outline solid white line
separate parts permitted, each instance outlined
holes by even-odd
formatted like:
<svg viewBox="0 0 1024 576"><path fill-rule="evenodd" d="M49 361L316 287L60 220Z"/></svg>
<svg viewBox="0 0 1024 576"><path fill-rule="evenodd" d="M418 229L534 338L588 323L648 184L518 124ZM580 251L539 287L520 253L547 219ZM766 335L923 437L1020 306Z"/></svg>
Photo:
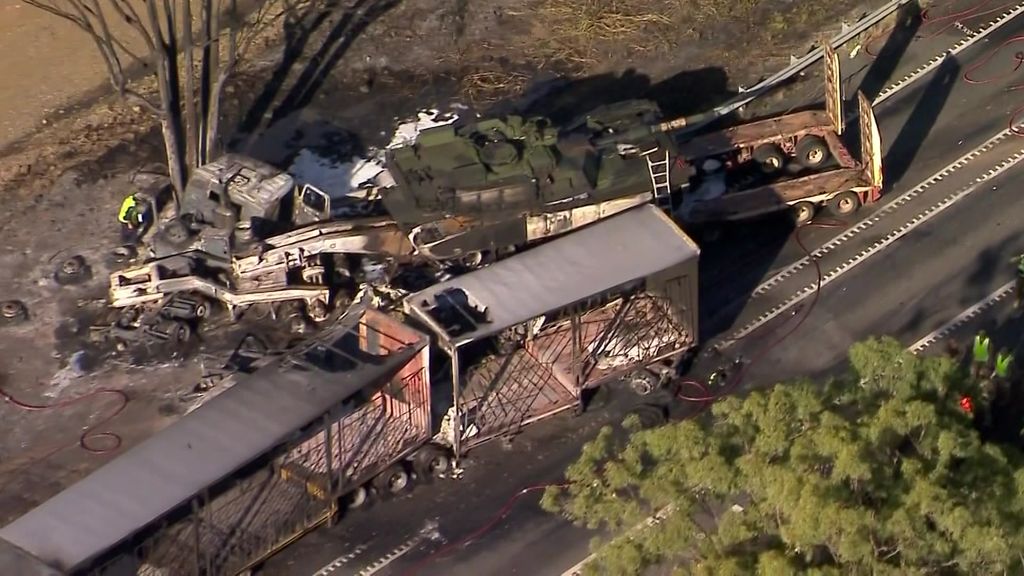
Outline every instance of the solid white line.
<svg viewBox="0 0 1024 576"><path fill-rule="evenodd" d="M954 56L971 46L1011 20L1024 12L1024 3L1020 3L1012 9L1006 12L974 35L970 35L956 43L952 48L934 57L927 63L897 82L884 89L872 103L876 106L909 86L929 72L939 66L947 57Z"/></svg>
<svg viewBox="0 0 1024 576"><path fill-rule="evenodd" d="M1011 293L1016 281L1010 281L975 304L965 310L948 322L911 345L908 349L915 354L919 353L946 336L985 310L993 306Z"/></svg>
<svg viewBox="0 0 1024 576"><path fill-rule="evenodd" d="M656 525L675 512L675 504L670 504L658 510L654 515L647 518L616 538L628 537L633 534L648 527ZM596 558L596 554L589 554L588 556L561 574L561 576L582 576L582 569Z"/></svg>
<svg viewBox="0 0 1024 576"><path fill-rule="evenodd" d="M825 286L891 245L911 231L930 220L960 200L973 193L990 180L1000 175L1024 160L1024 148L983 175L977 178L974 183L951 195L929 208L843 264L827 273L821 278L820 287ZM815 292L819 287L818 282L814 282L758 318L728 338L720 347L725 348L778 316Z"/></svg>

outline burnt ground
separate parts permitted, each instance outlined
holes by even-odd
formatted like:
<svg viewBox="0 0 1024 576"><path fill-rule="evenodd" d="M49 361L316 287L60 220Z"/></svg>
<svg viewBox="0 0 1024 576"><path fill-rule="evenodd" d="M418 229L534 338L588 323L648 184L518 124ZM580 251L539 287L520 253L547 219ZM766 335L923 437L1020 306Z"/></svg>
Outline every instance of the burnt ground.
<svg viewBox="0 0 1024 576"><path fill-rule="evenodd" d="M727 97L733 90L785 65L791 53L802 54L818 29L871 8L853 0L817 5L798 1L720 0L579 0L416 0L345 0L332 9L301 6L275 24L277 32L266 37L226 91L224 128L232 147L285 165L290 155L305 145L343 156L386 141L395 118L411 115L417 108L458 102L479 110L508 110L497 101L508 98L519 109L565 116L602 103L629 97L655 97L674 115L701 110ZM0 294L23 301L30 311L27 323L0 327L0 386L21 401L42 404L63 401L104 388L124 390L130 399L124 411L98 431L110 429L129 447L177 418L188 406L180 398L195 386L202 370L194 353L183 358L123 358L84 344L83 331L102 307L109 270L104 256L118 241L115 214L119 200L132 188L127 175L143 163L160 160L163 150L152 120L138 110L104 99L74 107L85 111L58 119L0 151L0 182L7 218L0 222ZM7 432L0 441L0 523L12 519L104 462L111 454L93 455L76 446L84 427L103 420L119 403L108 394L49 411L23 411L9 404L2 409ZM74 253L82 255L92 268L92 279L79 286L59 286L53 279L54 266ZM229 337L218 336L210 352L221 354L240 337L237 331ZM353 5L363 18L351 17ZM6 107L32 103L0 103Z"/></svg>

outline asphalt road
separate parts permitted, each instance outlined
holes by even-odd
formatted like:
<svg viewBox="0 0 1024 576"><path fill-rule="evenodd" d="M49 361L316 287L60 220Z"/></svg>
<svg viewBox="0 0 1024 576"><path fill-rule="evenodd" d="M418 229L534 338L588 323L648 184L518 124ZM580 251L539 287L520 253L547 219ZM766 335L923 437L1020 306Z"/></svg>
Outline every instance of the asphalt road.
<svg viewBox="0 0 1024 576"><path fill-rule="evenodd" d="M822 256L820 263L828 284L735 342L726 352L757 360L749 369L744 385L761 387L791 376L825 374L843 365L848 344L873 334L890 334L909 344L940 327L1011 279L1013 268L1005 261L1024 250L1016 215L1024 213L1024 196L1016 192L1023 183L1021 171L1005 165L1003 174L985 178L1001 161L1024 149L1024 139L1011 135L894 208L881 208L1006 128L1010 113L1024 103L1024 98L1005 91L1006 81L974 86L961 80L964 66L1024 28L1024 22L1014 21L959 56L957 64L946 65L897 94L876 110L886 152L887 196L875 208L862 210L851 222L876 219ZM559 575L585 557L592 534L540 511L532 491L507 508L508 516L487 526L520 489L559 481L563 470L601 423L616 420L629 405L629 399L620 398L578 419L559 417L526 430L509 448L493 445L482 448L465 465L464 477L417 488L409 497L385 503L307 536L265 564L263 574L305 576L390 574L459 575L508 574ZM702 300L711 327L707 336L723 338L767 315L817 280L816 267L807 265L751 298L754 287L803 257L804 251L782 225L767 223L729 232L721 245L706 247L702 269L707 280ZM900 78L957 40L960 32L954 30L912 43L890 77ZM951 337L965 337L983 323L996 331L997 346L1011 338L1005 298L950 332ZM837 227L802 230L800 238L812 250L846 231ZM842 60L845 71L853 72L871 63L863 56ZM806 313L806 319L783 343L771 345ZM866 69L849 82L857 87ZM1009 71L1010 49L1003 67ZM463 538L478 534L467 546Z"/></svg>

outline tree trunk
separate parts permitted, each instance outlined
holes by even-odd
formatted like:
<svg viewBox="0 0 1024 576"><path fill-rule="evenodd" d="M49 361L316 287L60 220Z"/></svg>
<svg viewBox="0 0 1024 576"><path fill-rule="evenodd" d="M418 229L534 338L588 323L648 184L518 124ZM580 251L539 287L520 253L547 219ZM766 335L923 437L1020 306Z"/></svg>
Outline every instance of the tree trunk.
<svg viewBox="0 0 1024 576"><path fill-rule="evenodd" d="M219 40L214 40L213 44L217 50L213 52L216 62L211 69L217 73L210 76L211 84L207 111L205 116L207 129L206 136L208 161L220 153L219 136L220 106L224 85L227 79L233 71L237 61L237 28L233 25L228 28L228 37L227 60L223 67L216 66L219 61ZM237 21L237 0L229 0L229 12L232 22ZM219 16L214 16L212 34L219 39L220 31ZM221 10L222 6L219 2L216 8L211 7L217 15Z"/></svg>
<svg viewBox="0 0 1024 576"><path fill-rule="evenodd" d="M191 0L181 0L183 59L184 57L184 75L183 100L185 116L186 146L186 158L187 165L193 167L198 166L200 157L199 144L199 127L197 123L196 92L195 88L192 23Z"/></svg>

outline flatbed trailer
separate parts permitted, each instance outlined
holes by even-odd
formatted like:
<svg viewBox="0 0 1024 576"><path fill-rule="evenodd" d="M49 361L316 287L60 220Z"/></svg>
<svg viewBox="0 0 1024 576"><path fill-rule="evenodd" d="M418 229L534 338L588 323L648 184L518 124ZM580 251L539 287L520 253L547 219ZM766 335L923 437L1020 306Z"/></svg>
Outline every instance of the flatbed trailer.
<svg viewBox="0 0 1024 576"><path fill-rule="evenodd" d="M849 215L861 206L879 200L883 184L880 137L870 102L858 92L860 140L860 158L856 160L841 140L845 127L842 90L838 55L826 44L825 65L826 109L805 111L748 123L687 140L678 144L679 157L697 168L697 173L685 187L676 215L684 224L697 225L749 219L789 209L798 225L810 221L822 207L828 206L839 215Z"/></svg>

